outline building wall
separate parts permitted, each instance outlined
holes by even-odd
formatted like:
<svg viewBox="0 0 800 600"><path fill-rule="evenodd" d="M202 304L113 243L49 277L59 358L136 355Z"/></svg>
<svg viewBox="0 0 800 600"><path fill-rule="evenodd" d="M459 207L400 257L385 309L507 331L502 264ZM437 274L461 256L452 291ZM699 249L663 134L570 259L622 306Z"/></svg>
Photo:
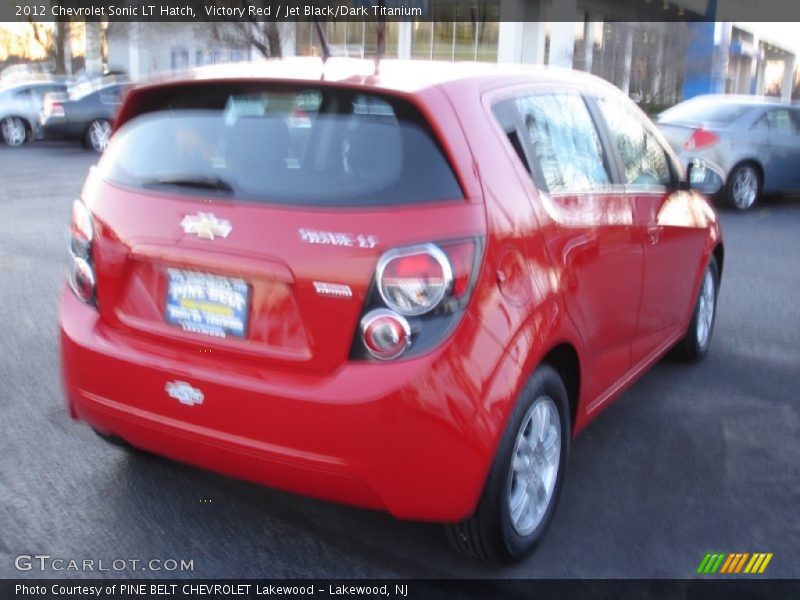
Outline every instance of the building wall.
<svg viewBox="0 0 800 600"><path fill-rule="evenodd" d="M110 68L123 68L135 79L143 79L161 73L211 64L254 60L257 56L253 49L248 47L234 47L215 41L207 30L203 31L203 26L186 23L148 24L144 28L141 23L116 23L107 33L108 55L108 64Z"/></svg>
<svg viewBox="0 0 800 600"><path fill-rule="evenodd" d="M453 4L437 4L434 22L390 22L385 25L385 56L412 59L495 61L555 65L585 70L609 80L648 108L655 110L703 92L765 93L765 61L785 61L783 95L791 93L795 58L790 52L762 44L752 35L729 23L633 22L605 21L606 15L585 9L590 0L502 0L493 2L479 2L469 15L458 12L466 8ZM228 47L213 40L207 24L154 24L116 23L107 30L109 68L124 68L135 78L145 78L157 73L214 63L258 59L261 55L252 48ZM334 55L365 57L375 56L378 23L353 22L321 23L329 45ZM283 56L321 54L319 38L312 22L282 23Z"/></svg>

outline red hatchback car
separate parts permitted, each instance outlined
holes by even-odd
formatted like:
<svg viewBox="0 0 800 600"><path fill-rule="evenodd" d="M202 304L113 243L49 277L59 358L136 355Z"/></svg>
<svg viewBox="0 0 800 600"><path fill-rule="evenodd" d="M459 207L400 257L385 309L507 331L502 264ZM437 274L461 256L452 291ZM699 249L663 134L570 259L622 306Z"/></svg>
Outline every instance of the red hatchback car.
<svg viewBox="0 0 800 600"><path fill-rule="evenodd" d="M382 61L377 75L372 62L312 59L270 63L242 71L202 71L189 77L137 87L125 98L111 143L72 209L70 269L60 309L62 367L69 412L102 435L166 457L280 489L389 512L399 518L448 522L451 541L466 554L492 561L517 559L535 548L552 518L562 484L571 439L671 348L691 359L702 359L710 345L724 248L715 212L689 181L664 139L633 103L609 84L588 75L566 71ZM713 172L697 163L690 179L714 187Z"/></svg>

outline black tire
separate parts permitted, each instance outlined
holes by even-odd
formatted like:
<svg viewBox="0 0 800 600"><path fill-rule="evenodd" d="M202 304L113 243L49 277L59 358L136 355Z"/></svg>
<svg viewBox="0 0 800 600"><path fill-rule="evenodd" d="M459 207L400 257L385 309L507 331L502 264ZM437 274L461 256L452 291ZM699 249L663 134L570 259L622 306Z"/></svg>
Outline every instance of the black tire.
<svg viewBox="0 0 800 600"><path fill-rule="evenodd" d="M32 138L32 132L30 124L24 118L11 115L0 120L0 137L5 145L9 147L19 147L29 142Z"/></svg>
<svg viewBox="0 0 800 600"><path fill-rule="evenodd" d="M111 126L110 122L106 119L96 119L91 122L84 133L83 142L83 146L98 153L104 152L107 145ZM105 132L105 137L101 136L101 132Z"/></svg>
<svg viewBox="0 0 800 600"><path fill-rule="evenodd" d="M92 430L96 435L109 444L123 448L127 450L131 450L132 448L129 444L117 436L105 433L93 427L92 426Z"/></svg>
<svg viewBox="0 0 800 600"><path fill-rule="evenodd" d="M134 446L118 436L105 433L91 426L92 430L96 435L109 444L120 448L133 455L142 456L156 456L147 451Z"/></svg>
<svg viewBox="0 0 800 600"><path fill-rule="evenodd" d="M448 539L457 551L465 555L489 563L499 563L516 561L533 552L542 540L555 512L564 478L570 443L570 416L568 395L563 382L555 369L544 363L534 373L526 385L509 418L475 513L464 521L447 526ZM531 532L521 536L513 523L510 508L512 489L512 463L521 427L527 422L526 416L535 405L546 401L542 398L551 400L557 411L560 428L560 442L557 471L550 499L540 519Z"/></svg>
<svg viewBox="0 0 800 600"><path fill-rule="evenodd" d="M707 354L710 344L716 319L719 284L719 272L716 260L712 255L703 277L691 320L685 336L676 344L673 353L679 359L690 362L697 362L703 359ZM704 292L707 281L713 285L712 297L713 301L707 334L702 335L702 327L698 327L704 303Z"/></svg>
<svg viewBox="0 0 800 600"><path fill-rule="evenodd" d="M752 162L744 162L735 166L728 175L725 191L726 200L728 205L737 210L741 211L745 211L750 209L757 204L760 198L763 185L763 179L760 170L756 164Z"/></svg>

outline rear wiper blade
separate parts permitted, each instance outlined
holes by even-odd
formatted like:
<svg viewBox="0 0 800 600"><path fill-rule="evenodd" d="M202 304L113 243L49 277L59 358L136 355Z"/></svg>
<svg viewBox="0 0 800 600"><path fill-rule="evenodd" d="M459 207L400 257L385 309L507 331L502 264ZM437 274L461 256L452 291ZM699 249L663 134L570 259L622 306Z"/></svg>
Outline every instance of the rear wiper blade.
<svg viewBox="0 0 800 600"><path fill-rule="evenodd" d="M153 186L172 186L196 188L228 193L234 192L234 188L229 182L222 178L214 176L209 177L181 176L163 177L142 182L142 185L146 187Z"/></svg>

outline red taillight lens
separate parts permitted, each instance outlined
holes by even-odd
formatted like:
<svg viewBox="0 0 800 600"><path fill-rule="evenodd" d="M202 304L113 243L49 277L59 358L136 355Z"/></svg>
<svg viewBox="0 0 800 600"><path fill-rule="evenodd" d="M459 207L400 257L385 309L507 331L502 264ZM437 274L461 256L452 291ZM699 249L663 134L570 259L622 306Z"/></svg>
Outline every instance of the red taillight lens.
<svg viewBox="0 0 800 600"><path fill-rule="evenodd" d="M366 348L374 357L386 360L395 358L401 355L409 345L411 340L411 334L410 327L405 318L391 311L384 309L378 309L370 312L361 320L362 339Z"/></svg>
<svg viewBox="0 0 800 600"><path fill-rule="evenodd" d="M696 129L691 136L684 144L684 150L691 150L700 149L714 145L719 141L719 137L714 133L710 131L702 129Z"/></svg>
<svg viewBox="0 0 800 600"><path fill-rule="evenodd" d="M465 242L443 245L442 249L448 257L452 267L453 275L452 296L456 298L460 298L468 292L474 263L475 253L475 244L473 241Z"/></svg>
<svg viewBox="0 0 800 600"><path fill-rule="evenodd" d="M52 116L56 116L61 117L65 116L64 106L59 102L53 101L49 104L48 113Z"/></svg>
<svg viewBox="0 0 800 600"><path fill-rule="evenodd" d="M387 306L402 315L411 316L424 314L434 309L451 289L453 282L453 269L447 256L441 249L433 244L422 244L417 246L389 251L379 259L377 271L377 283L380 294Z"/></svg>

